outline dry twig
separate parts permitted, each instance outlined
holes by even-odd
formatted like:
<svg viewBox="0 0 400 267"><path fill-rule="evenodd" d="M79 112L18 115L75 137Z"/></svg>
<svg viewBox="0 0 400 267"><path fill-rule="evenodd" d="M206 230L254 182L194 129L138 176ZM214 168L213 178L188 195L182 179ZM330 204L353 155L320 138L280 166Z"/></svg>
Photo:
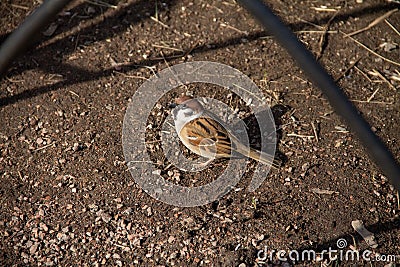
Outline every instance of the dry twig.
<svg viewBox="0 0 400 267"><path fill-rule="evenodd" d="M356 66L353 67L362 74L368 81L372 83L373 82L366 73Z"/></svg>
<svg viewBox="0 0 400 267"><path fill-rule="evenodd" d="M399 30L396 29L389 21L385 19L385 23L391 27L391 28L394 32L400 36L400 34Z"/></svg>
<svg viewBox="0 0 400 267"><path fill-rule="evenodd" d="M370 24L363 28L348 34L350 36L352 36L368 30L375 26L389 17L393 14L398 11L398 9L394 9L390 11L389 11L383 15L377 18L370 23Z"/></svg>
<svg viewBox="0 0 400 267"><path fill-rule="evenodd" d="M375 76L377 76L383 81L388 84L388 86L392 89L396 91L396 89L385 76L378 71L374 69L368 73Z"/></svg>
<svg viewBox="0 0 400 267"><path fill-rule="evenodd" d="M394 103L379 101L369 101L369 102L365 100L350 99L350 101L359 103L363 103L378 104L388 105L392 105Z"/></svg>
<svg viewBox="0 0 400 267"><path fill-rule="evenodd" d="M338 10L329 20L326 25L325 25L323 29L323 33L321 36L319 43L319 50L316 57L318 61L321 58L323 51L326 46L326 42L327 34L329 33L327 33L333 21L338 14L339 14L340 10Z"/></svg>
<svg viewBox="0 0 400 267"><path fill-rule="evenodd" d="M372 94L369 98L368 96L367 102L369 102L373 99L375 95L379 90L379 88L377 88Z"/></svg>
<svg viewBox="0 0 400 267"><path fill-rule="evenodd" d="M318 132L316 127L314 123L315 122L311 122L311 126L312 126L315 138L318 144L319 141Z"/></svg>
<svg viewBox="0 0 400 267"><path fill-rule="evenodd" d="M316 11L327 12L334 12L338 11L336 9L321 7L310 7Z"/></svg>
<svg viewBox="0 0 400 267"><path fill-rule="evenodd" d="M228 24L224 23L220 23L221 28L222 27L225 27L229 29L231 29L239 33L246 35L250 34L246 31L241 30L234 27Z"/></svg>
<svg viewBox="0 0 400 267"><path fill-rule="evenodd" d="M162 45L152 44L153 47L167 49L175 51L184 52L182 49L175 48L164 45Z"/></svg>
<svg viewBox="0 0 400 267"><path fill-rule="evenodd" d="M170 27L162 22L156 18L152 16L150 16L150 19L158 23L163 27L166 28L170 28Z"/></svg>
<svg viewBox="0 0 400 267"><path fill-rule="evenodd" d="M149 78L147 78L142 76L134 75L128 75L124 73L116 71L114 71L114 72L124 76L124 77L131 78L146 80Z"/></svg>
<svg viewBox="0 0 400 267"><path fill-rule="evenodd" d="M396 62L385 57L381 55L374 51L364 44L357 40L345 33L341 31L341 32L344 36L349 38L355 42L357 44L368 51L369 52L380 58L385 61L395 65L400 66L400 63Z"/></svg>
<svg viewBox="0 0 400 267"><path fill-rule="evenodd" d="M293 133L288 133L287 136L296 137L302 138L306 138L310 139L315 138L315 136L305 135L301 135Z"/></svg>
<svg viewBox="0 0 400 267"><path fill-rule="evenodd" d="M21 9L25 10L29 10L29 7L15 4L11 4L12 7Z"/></svg>
<svg viewBox="0 0 400 267"><path fill-rule="evenodd" d="M85 2L98 6L111 8L116 9L118 8L118 6L112 5L106 2L98 0L94 1L89 0L85 0Z"/></svg>

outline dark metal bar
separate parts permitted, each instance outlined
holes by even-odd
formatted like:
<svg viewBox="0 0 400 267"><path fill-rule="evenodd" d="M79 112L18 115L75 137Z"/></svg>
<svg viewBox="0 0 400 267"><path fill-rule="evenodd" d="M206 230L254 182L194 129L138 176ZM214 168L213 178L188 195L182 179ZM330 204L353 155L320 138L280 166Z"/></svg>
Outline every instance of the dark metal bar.
<svg viewBox="0 0 400 267"><path fill-rule="evenodd" d="M27 49L31 45L34 38L68 3L73 0L47 0L29 16L25 20L9 37L5 40L0 48L0 79L3 78L9 66L15 58Z"/></svg>
<svg viewBox="0 0 400 267"><path fill-rule="evenodd" d="M331 105L335 110L337 114L341 115L361 141L370 156L381 169L398 191L400 191L400 167L389 150L379 138L373 132L370 126L342 91L319 63L315 59L311 52L307 50L297 38L263 2L259 0L238 0L242 6L248 10L263 26L268 32L275 36L277 40L288 52L293 57L315 85L321 89L328 99Z"/></svg>

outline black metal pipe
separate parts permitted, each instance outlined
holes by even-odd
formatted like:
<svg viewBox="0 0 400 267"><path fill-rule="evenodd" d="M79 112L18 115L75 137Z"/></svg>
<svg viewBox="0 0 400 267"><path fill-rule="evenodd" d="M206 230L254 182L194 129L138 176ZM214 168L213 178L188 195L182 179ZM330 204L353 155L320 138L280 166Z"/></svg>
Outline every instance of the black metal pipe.
<svg viewBox="0 0 400 267"><path fill-rule="evenodd" d="M35 36L69 3L73 0L47 0L30 15L26 18L24 22L4 41L0 48L0 79L3 78L9 66L15 58L27 49L33 42Z"/></svg>
<svg viewBox="0 0 400 267"><path fill-rule="evenodd" d="M354 106L348 99L342 90L337 86L332 78L315 59L311 52L307 50L297 38L263 2L258 0L238 0L238 2L252 14L263 26L268 32L275 36L277 40L288 52L293 57L315 85L321 89L336 112L345 119L347 123L361 141L370 156L381 169L398 191L400 191L400 167L391 153L378 136L373 133L370 126Z"/></svg>

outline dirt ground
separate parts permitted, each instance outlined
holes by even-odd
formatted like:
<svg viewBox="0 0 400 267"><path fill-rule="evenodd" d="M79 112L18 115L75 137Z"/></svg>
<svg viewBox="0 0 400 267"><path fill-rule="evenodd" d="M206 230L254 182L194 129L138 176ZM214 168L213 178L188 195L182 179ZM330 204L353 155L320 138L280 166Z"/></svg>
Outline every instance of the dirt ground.
<svg viewBox="0 0 400 267"><path fill-rule="evenodd" d="M14 62L7 76L0 84L0 266L173 266L319 266L394 266L394 261L388 256L400 254L399 196L377 166L372 163L355 136L333 110L319 90L313 86L284 50L234 1L108 1L78 2L65 9L47 31L36 37L35 47ZM278 129L277 155L286 160L280 170L272 170L262 185L253 194L246 191L250 176L245 175L236 188L218 201L194 208L180 208L157 201L148 195L135 183L124 161L121 137L124 115L130 99L146 78L174 64L202 60L220 62L236 68L250 77L261 89L273 111ZM400 101L398 92L400 84L400 12L387 13L400 6L383 1L271 1L267 2L319 59L398 159L400 150ZM344 250L371 251L371 264L363 260L329 260L326 256L320 261L285 262L274 257L262 260L258 251L293 251L337 249L337 241L342 237L348 242ZM4 39L40 2L7 0L0 3L0 41ZM372 249L352 227L354 220L362 220L367 229L375 235L378 247ZM206 85L192 88L195 95L213 97L229 104L225 90L209 90ZM213 168L196 175L197 181L212 181L223 169L225 162L216 162ZM149 118L154 123L161 123L170 110L162 104L159 117ZM164 171L163 159L155 152L150 158ZM379 23L350 37L344 35L364 28L380 17ZM192 177L179 171L181 183L190 185ZM236 101L229 103L246 113L244 102ZM256 164L251 160L245 172L251 173ZM383 262L376 262L380 254Z"/></svg>

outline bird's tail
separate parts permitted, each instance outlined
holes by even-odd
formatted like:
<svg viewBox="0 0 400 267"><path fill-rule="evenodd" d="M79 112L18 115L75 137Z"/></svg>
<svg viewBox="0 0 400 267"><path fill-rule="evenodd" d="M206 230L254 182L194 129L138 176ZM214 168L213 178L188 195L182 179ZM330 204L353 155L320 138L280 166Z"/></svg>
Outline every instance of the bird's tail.
<svg viewBox="0 0 400 267"><path fill-rule="evenodd" d="M282 162L280 159L274 158L274 155L270 155L264 152L251 148L250 148L242 143L236 138L233 136L231 137L233 142L236 146L236 151L240 154L244 156L248 157L277 169L281 167L282 166Z"/></svg>
<svg viewBox="0 0 400 267"><path fill-rule="evenodd" d="M275 168L279 168L282 164L281 160L276 158L272 155L250 148L250 149L248 152L248 157L249 157L260 162L264 164L269 165Z"/></svg>

